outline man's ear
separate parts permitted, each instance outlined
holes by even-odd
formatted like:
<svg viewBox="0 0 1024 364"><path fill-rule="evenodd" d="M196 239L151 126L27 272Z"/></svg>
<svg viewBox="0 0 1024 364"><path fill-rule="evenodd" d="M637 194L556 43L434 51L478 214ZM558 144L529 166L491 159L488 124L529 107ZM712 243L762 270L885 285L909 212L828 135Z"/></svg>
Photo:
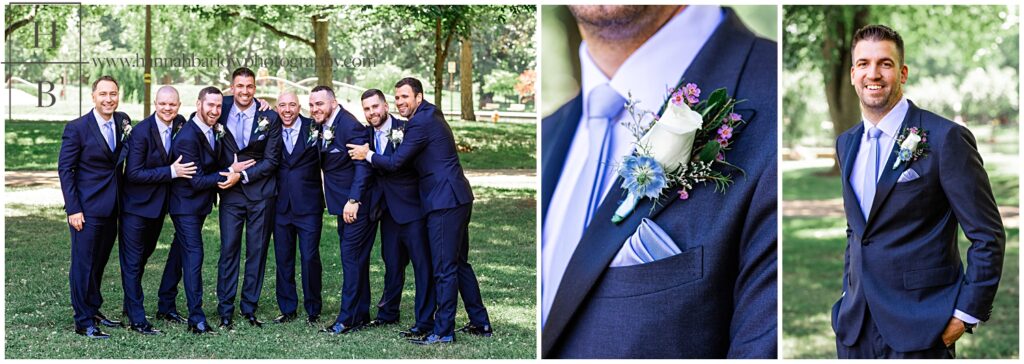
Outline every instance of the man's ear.
<svg viewBox="0 0 1024 364"><path fill-rule="evenodd" d="M901 83L905 84L907 82L908 78L909 71L908 66L904 64L901 68Z"/></svg>

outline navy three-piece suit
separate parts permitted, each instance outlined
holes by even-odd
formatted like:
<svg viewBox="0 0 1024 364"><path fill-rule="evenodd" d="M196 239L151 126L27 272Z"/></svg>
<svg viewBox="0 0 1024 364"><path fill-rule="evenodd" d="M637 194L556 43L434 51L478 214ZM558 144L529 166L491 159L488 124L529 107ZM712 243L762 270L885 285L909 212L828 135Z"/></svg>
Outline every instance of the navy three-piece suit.
<svg viewBox="0 0 1024 364"><path fill-rule="evenodd" d="M329 214L337 216L337 228L340 244L343 275L342 298L338 316L334 323L342 324L346 327L356 327L369 322L370 289L369 284L369 257L372 249L373 239L369 218L369 213L373 208L370 204L367 191L373 187L374 180L367 161L357 161L350 158L346 144L367 144L366 126L362 124L350 113L339 105L339 109L329 129L333 134L333 138L328 142L324 139L325 125L319 126L320 140L319 144L321 167L323 172L325 197ZM349 199L361 202L354 222L350 224L345 223L341 215Z"/></svg>
<svg viewBox="0 0 1024 364"><path fill-rule="evenodd" d="M322 265L319 251L323 221L324 197L320 166L320 154L315 140L310 140L310 128L315 127L314 120L299 116L294 125L296 134L291 153L284 144L289 142L282 131L277 180L280 187L275 208L274 244L276 264L276 295L279 308L283 314L296 313L298 300L295 281L296 236L301 259L301 281L303 289L303 305L308 316L319 316L322 308Z"/></svg>
<svg viewBox="0 0 1024 364"><path fill-rule="evenodd" d="M119 254L124 292L124 310L128 315L128 320L134 324L147 324L143 302L144 294L141 280L148 260L154 251L161 232L169 204L172 175L170 166L174 161L169 150L171 145L166 146L157 124L161 122L154 113L135 126L128 140L125 168L126 182L122 190L124 206L121 216L121 232L119 240ZM161 287L173 287L169 300L161 300L162 313L173 312L177 284L181 276L180 254L168 259L162 278ZM185 119L178 114L169 127L170 134L184 125Z"/></svg>
<svg viewBox="0 0 1024 364"><path fill-rule="evenodd" d="M548 358L775 358L777 354L776 300L777 194L777 126L776 43L754 36L728 8L723 20L682 76L684 81L695 83L708 92L725 86L732 97L743 101L734 109L747 122L735 128L732 149L726 152L727 161L745 170L745 175L733 172L734 183L723 193L716 193L714 185L700 185L690 191L686 201L669 191L654 206L649 198L641 201L630 216L617 225L610 222L622 196L614 190L603 200L568 263L542 331L542 357ZM582 96L578 96L542 121L542 214L546 215L582 114ZM653 220L678 246L682 253L646 264L622 267L608 267L628 237L634 234L644 217ZM622 185L621 176L612 185Z"/></svg>
<svg viewBox="0 0 1024 364"><path fill-rule="evenodd" d="M870 329L898 356L916 351L925 357L947 357L941 335L956 309L982 321L989 319L1001 274L1005 237L1000 217L974 137L968 129L911 104L900 129L915 127L927 131L928 154L916 161L904 162L894 169L895 151L880 155L888 159L877 183L876 193L866 222L855 193L849 181L864 132L863 122L840 135L836 142L837 154L842 171L844 201L848 224L843 284L844 296L833 306L832 316L840 357L847 357L844 349L878 337L866 337L865 332ZM964 268L957 244L958 225L971 243ZM912 169L918 178L899 183L900 176Z"/></svg>
<svg viewBox="0 0 1024 364"><path fill-rule="evenodd" d="M229 167L237 154L238 161L256 160L255 164L244 171L248 178L225 190L220 190L221 201L219 215L221 242L217 285L218 311L222 320L231 318L234 311L234 301L237 293L243 226L245 233L245 264L240 309L242 314L255 314L264 278L267 251L271 234L273 230L274 199L277 194L277 167L279 163L281 143L281 130L279 116L273 110L259 111L259 101L253 100L250 107L255 109L251 129L243 131L249 135L248 143L240 149L235 139L241 131L231 129L228 124L229 114L234 104L233 96L224 96L222 107L222 113L218 122L225 130L225 141L219 157L222 169ZM265 130L259 130L259 121L265 119L269 123Z"/></svg>
<svg viewBox="0 0 1024 364"><path fill-rule="evenodd" d="M468 228L472 209L473 193L460 164L452 131L440 110L428 102L423 101L406 124L404 140L395 150L394 154L386 155L373 154L370 161L374 167L393 172L410 163L419 175L418 181L420 202L425 213L437 295L437 309L433 333L441 337L453 336L455 315L458 296L460 292L471 323L479 327L490 325L489 317L482 301L476 276L468 260Z"/></svg>
<svg viewBox="0 0 1024 364"><path fill-rule="evenodd" d="M382 169L374 169L375 185L370 192L370 201L375 213L371 213L371 226L375 229L378 221L381 229L381 254L385 267L384 286L382 296L378 306L377 318L387 322L399 320L402 291L404 285L406 268L411 259L413 264L415 283L415 326L422 332L431 332L434 325L435 294L432 273L432 266L424 212L421 206L418 190L419 175L411 165L406 165L393 172L386 171ZM370 148L375 151L381 151L382 156L393 155L397 144L386 136L383 143L378 143L375 133L375 129L371 127L368 134ZM390 115L391 129L384 135L407 129L407 121L397 119Z"/></svg>
<svg viewBox="0 0 1024 364"><path fill-rule="evenodd" d="M93 317L98 314L103 301L100 291L103 273L118 233L118 217L121 206L119 190L123 180L123 123L131 121L124 112L114 112L112 118L115 149L111 150L98 125L93 110L65 125L58 162L58 172L67 215L84 213L83 230L77 231L69 224L71 240L71 266L69 275L71 299L76 329L84 329L95 325Z"/></svg>

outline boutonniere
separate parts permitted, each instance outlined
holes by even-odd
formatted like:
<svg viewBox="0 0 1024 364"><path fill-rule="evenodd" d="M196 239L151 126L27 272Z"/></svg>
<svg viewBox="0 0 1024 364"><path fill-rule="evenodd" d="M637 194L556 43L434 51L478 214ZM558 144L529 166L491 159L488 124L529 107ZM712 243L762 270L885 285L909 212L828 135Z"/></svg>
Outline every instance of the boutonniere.
<svg viewBox="0 0 1024 364"><path fill-rule="evenodd" d="M174 139L182 128L184 124L184 122L180 122L182 123L175 123L173 126L172 136L172 140Z"/></svg>
<svg viewBox="0 0 1024 364"><path fill-rule="evenodd" d="M130 135L132 130L132 126L129 120L127 119L126 119L122 121L122 136L121 141L124 142Z"/></svg>
<svg viewBox="0 0 1024 364"><path fill-rule="evenodd" d="M215 123L213 127L215 135L215 140L220 140L225 134L224 127L219 123Z"/></svg>
<svg viewBox="0 0 1024 364"><path fill-rule="evenodd" d="M330 127L323 131L323 139L328 143L332 142L334 138L334 134L333 130L335 125L332 124L331 127Z"/></svg>
<svg viewBox="0 0 1024 364"><path fill-rule="evenodd" d="M928 133L926 129L915 127L905 128L895 142L901 147L894 153L897 153L897 158L892 169L894 170L899 166L901 162L911 162L927 156L929 151L929 145L927 142L927 137Z"/></svg>
<svg viewBox="0 0 1024 364"><path fill-rule="evenodd" d="M743 170L727 162L725 152L730 150L735 136L735 127L744 122L741 116L733 112L734 106L740 102L728 96L724 88L717 89L705 100L699 100L701 91L696 84L689 83L682 87L668 90L669 96L661 115L640 109L636 100L629 93L626 107L634 121L626 123L634 137L635 154L625 157L617 172L624 179L621 187L626 194L611 220L615 225L630 215L642 198L649 198L656 201L667 191L675 191L681 200L688 200L690 191L699 185L713 181L717 192L724 192L732 182L732 175L711 168L718 164L737 170L742 174Z"/></svg>
<svg viewBox="0 0 1024 364"><path fill-rule="evenodd" d="M319 137L319 129L316 127L319 125L314 122L310 124L309 136L307 140L307 144L311 144L315 142Z"/></svg>
<svg viewBox="0 0 1024 364"><path fill-rule="evenodd" d="M262 116L258 121L257 128L257 132L261 133L266 131L268 128L270 123L268 119L264 116Z"/></svg>
<svg viewBox="0 0 1024 364"><path fill-rule="evenodd" d="M389 132L388 137L389 141L394 144L396 148L401 144L404 139L404 129L400 128L392 128Z"/></svg>

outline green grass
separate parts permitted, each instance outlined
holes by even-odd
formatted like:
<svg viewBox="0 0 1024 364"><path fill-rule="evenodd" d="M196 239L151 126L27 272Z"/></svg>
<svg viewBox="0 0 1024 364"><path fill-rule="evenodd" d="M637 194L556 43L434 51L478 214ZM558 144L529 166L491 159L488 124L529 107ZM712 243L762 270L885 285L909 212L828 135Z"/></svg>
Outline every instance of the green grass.
<svg viewBox="0 0 1024 364"><path fill-rule="evenodd" d="M839 176L828 176L824 174L830 168L803 168L787 171L783 175L783 200L825 200L842 198L842 184ZM989 164L987 171L996 201L998 206L1019 206L1019 181L1017 175L1013 172L1008 172L1004 169L998 169Z"/></svg>
<svg viewBox="0 0 1024 364"><path fill-rule="evenodd" d="M830 326L832 305L839 297L841 292L845 238L845 219L838 217L814 218L801 218L785 217L783 221L783 354L785 358L835 358L835 336ZM1019 356L1018 346L1019 300L1019 229L1007 229L1007 241L1002 278L996 298L991 319L979 328L976 335L965 335L957 342L957 354L959 358L1015 358ZM961 256L966 256L966 248L970 246L961 233L960 241Z"/></svg>
<svg viewBox="0 0 1024 364"><path fill-rule="evenodd" d="M479 279L482 292L496 335L488 339L459 334L456 344L440 347L419 347L404 342L396 333L413 323L414 284L410 265L403 294L401 325L370 329L339 337L326 336L300 322L252 328L239 322L234 333L219 332L216 336L194 336L186 332L185 326L153 321L166 335L148 338L122 329L110 329L111 340L92 341L74 334L68 287L69 253L69 232L61 208L8 204L6 208L6 281L6 358L266 358L534 358L536 341L535 298L535 192L531 190L508 190L477 187L471 228L470 258ZM325 217L321 250L324 267L323 320L332 321L340 304L341 271L335 217ZM216 209L207 219L204 229L205 252L204 267L204 308L212 322L216 322L215 283L219 240ZM143 281L147 313L155 315L156 293L173 229L168 217L155 254L149 261ZM103 281L104 313L119 318L122 294L116 245ZM257 315L267 321L278 314L275 296L275 269L273 249L269 249L266 277ZM376 302L381 292L383 276L378 241L371 258L371 302ZM468 321L460 300L456 322L459 327ZM184 312L186 306L182 290L176 306Z"/></svg>
<svg viewBox="0 0 1024 364"><path fill-rule="evenodd" d="M451 125L460 149L460 158L464 169L536 169L536 123L502 123L451 121ZM7 171L30 170L55 170L64 126L66 122L34 121L13 121L6 123L5 131L6 159L5 166Z"/></svg>

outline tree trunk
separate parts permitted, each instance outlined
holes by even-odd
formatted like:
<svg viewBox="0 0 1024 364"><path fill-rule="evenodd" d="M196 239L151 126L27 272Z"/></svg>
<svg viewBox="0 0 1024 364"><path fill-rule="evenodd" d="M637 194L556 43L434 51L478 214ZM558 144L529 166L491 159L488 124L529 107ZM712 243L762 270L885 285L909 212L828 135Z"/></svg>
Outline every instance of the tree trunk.
<svg viewBox="0 0 1024 364"><path fill-rule="evenodd" d="M435 19L435 49L434 72L434 87L435 93L434 102L435 106L441 109L441 103L443 99L444 76L448 51L455 32L458 19L451 19L447 27L447 34L444 34L444 29L442 25L442 18Z"/></svg>
<svg viewBox="0 0 1024 364"><path fill-rule="evenodd" d="M472 69L473 59L472 40L470 34L466 34L461 38L460 57L460 84L461 96L460 100L461 108L461 119L468 121L476 121L476 117L474 111L475 105L473 101L473 78Z"/></svg>
<svg viewBox="0 0 1024 364"><path fill-rule="evenodd" d="M866 6L860 6L852 13L852 19L848 19L841 8L826 12L826 23L833 25L833 32L826 36L822 44L822 56L826 60L825 75L825 91L833 126L834 136L837 137L860 121L860 100L851 84L850 71L852 64L851 44L854 32L867 24L870 9ZM840 175L838 163L834 163L828 175Z"/></svg>
<svg viewBox="0 0 1024 364"><path fill-rule="evenodd" d="M150 115L152 98L151 92L152 78L151 61L150 63L152 47L151 25L152 21L150 5L145 5L145 21L144 44L144 80L143 84L144 96L144 115L146 116Z"/></svg>
<svg viewBox="0 0 1024 364"><path fill-rule="evenodd" d="M333 88L333 62L329 50L329 40L328 36L329 28L329 21L326 16L318 15L313 15L311 18L314 34L313 48L315 56L315 70L318 85L328 86Z"/></svg>

